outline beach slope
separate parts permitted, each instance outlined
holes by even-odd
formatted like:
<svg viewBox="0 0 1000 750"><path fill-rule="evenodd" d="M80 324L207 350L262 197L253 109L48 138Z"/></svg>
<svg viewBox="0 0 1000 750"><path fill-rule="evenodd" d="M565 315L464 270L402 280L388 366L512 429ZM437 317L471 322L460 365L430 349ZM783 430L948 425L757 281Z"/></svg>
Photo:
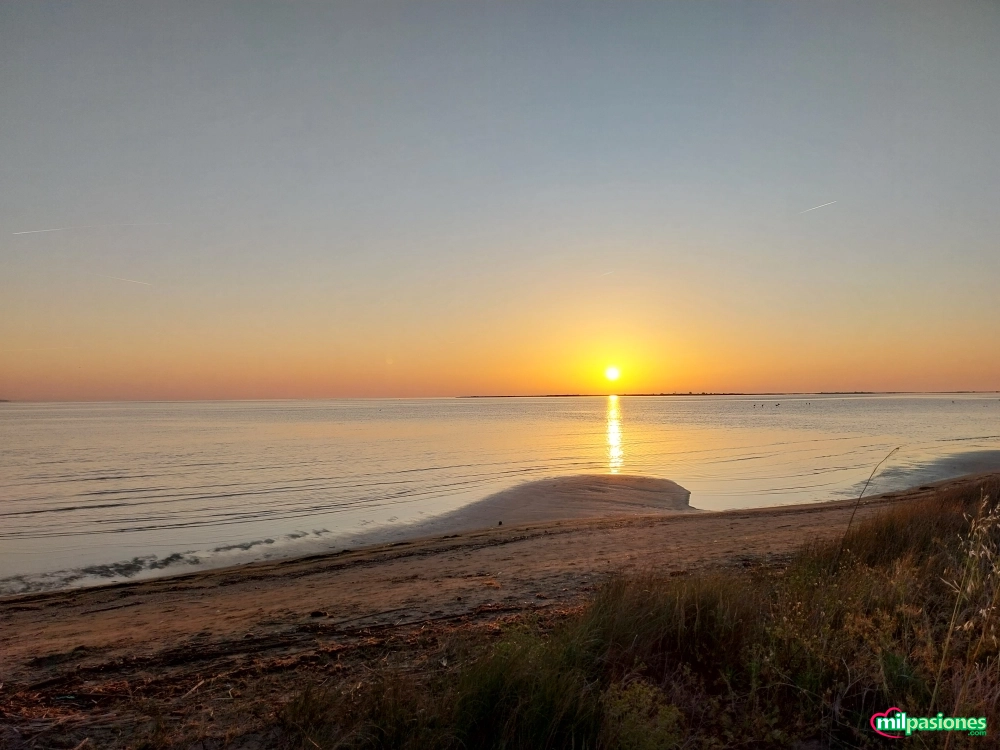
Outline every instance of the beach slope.
<svg viewBox="0 0 1000 750"><path fill-rule="evenodd" d="M559 520L681 513L695 510L689 504L690 492L673 481L656 477L608 474L581 474L526 482L494 494L444 515L391 532L395 537L417 538L432 535L458 533L505 525L520 525ZM374 540L383 541L393 537L372 536Z"/></svg>
<svg viewBox="0 0 1000 750"><path fill-rule="evenodd" d="M654 571L671 576L709 567L743 567L779 561L806 542L842 536L855 508L855 500L726 512L686 512L686 492L674 485L613 480L589 499L567 489L558 503L620 503L626 514L532 522L537 493L547 494L543 483L524 494L491 499L481 510L491 527L303 558L259 563L128 584L0 598L0 719L29 731L56 722L74 737L76 728L141 720L135 709L137 697L156 698L161 709L189 717L209 715L221 720L234 695L256 695L262 706L272 706L280 693L303 680L346 677L356 668L363 677L372 653L395 653L427 640L442 642L453 632L495 628L502 619L523 616L556 617L583 604L597 585L616 572ZM958 488L977 489L990 475L977 475L863 500L854 523L890 507ZM512 521L496 526L498 508ZM656 513L635 512L657 503Z"/></svg>

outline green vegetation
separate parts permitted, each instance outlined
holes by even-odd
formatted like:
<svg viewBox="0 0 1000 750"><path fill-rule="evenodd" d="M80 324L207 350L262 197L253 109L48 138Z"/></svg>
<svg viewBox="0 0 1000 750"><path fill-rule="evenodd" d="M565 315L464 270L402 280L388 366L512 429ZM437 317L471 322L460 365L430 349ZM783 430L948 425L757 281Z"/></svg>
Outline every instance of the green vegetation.
<svg viewBox="0 0 1000 750"><path fill-rule="evenodd" d="M843 747L875 746L885 742L869 729L869 716L895 705L911 714L987 716L992 737L1000 728L1000 658L998 598L1000 589L1000 487L993 482L974 492L943 493L931 500L903 505L856 526L842 541L806 545L786 567L704 573L683 577L649 576L612 579L582 613L548 631L529 622L504 634L499 641L464 654L455 668L424 676L387 671L367 685L331 690L308 689L285 707L282 721L303 748L694 748L792 746L805 739ZM961 745L985 742L959 732L912 737L907 742Z"/></svg>

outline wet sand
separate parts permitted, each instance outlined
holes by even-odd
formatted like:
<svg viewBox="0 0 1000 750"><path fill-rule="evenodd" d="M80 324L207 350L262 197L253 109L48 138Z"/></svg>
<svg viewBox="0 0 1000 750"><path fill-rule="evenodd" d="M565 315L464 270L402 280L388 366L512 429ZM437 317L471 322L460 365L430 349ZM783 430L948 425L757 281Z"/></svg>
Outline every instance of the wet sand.
<svg viewBox="0 0 1000 750"><path fill-rule="evenodd" d="M594 493L598 507L619 503L627 514L566 520L523 521L539 511L532 502L498 496L478 510L490 517L501 508L513 522L474 531L456 532L355 550L110 586L8 597L0 600L0 707L21 706L20 712L46 710L47 715L88 716L123 691L147 690L167 701L177 699L201 681L209 681L198 689L214 696L215 686L235 685L233 675L266 674L308 668L385 633L431 633L444 628L486 625L510 614L563 611L580 605L600 582L617 571L652 570L672 574L713 566L743 566L782 559L807 541L842 535L854 507L855 500L716 513L688 511L684 488L615 479ZM863 500L856 522L888 506L930 496L940 489L981 484L989 474L950 480ZM89 696L93 706L55 700L76 693ZM649 502L658 503L656 513L635 514ZM579 487L555 502L557 506L579 495ZM546 495L544 483L527 497Z"/></svg>

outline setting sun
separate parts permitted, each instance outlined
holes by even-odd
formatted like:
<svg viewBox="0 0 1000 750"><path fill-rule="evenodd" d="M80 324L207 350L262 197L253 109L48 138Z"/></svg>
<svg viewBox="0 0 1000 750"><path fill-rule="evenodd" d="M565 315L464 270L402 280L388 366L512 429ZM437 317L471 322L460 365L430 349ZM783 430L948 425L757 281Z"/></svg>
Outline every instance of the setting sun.
<svg viewBox="0 0 1000 750"><path fill-rule="evenodd" d="M605 376L608 380L612 381L616 381L620 376L620 372L618 368L613 366L609 366L605 371Z"/></svg>

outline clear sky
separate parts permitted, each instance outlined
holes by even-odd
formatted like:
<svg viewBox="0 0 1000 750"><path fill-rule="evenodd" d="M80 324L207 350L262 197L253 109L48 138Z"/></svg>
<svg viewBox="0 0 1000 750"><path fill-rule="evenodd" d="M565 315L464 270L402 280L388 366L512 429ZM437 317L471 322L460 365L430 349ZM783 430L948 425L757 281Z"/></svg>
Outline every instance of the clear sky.
<svg viewBox="0 0 1000 750"><path fill-rule="evenodd" d="M246 398L606 391L605 367L620 366L619 392L1000 389L1000 5L994 2L467 2L42 2L0 3L0 399Z"/></svg>

